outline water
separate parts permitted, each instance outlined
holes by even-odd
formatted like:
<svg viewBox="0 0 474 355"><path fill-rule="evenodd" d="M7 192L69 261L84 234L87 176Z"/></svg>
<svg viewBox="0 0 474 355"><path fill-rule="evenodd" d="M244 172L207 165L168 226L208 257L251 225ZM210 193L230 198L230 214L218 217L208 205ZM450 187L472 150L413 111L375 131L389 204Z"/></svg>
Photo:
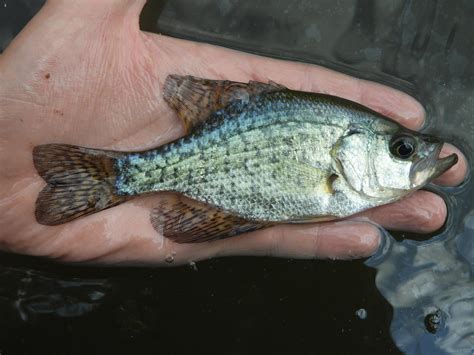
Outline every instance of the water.
<svg viewBox="0 0 474 355"><path fill-rule="evenodd" d="M340 262L298 261L262 258L234 258L214 260L174 269L104 269L63 266L27 257L4 255L0 258L0 354L37 353L37 349L47 349L49 353L122 352L158 352L185 353L201 351L211 353L287 353L291 351L312 354L316 352L337 353L471 354L474 347L474 288L472 275L474 267L474 186L469 179L461 187L438 189L447 202L450 213L446 228L430 238L400 233L393 237L388 234L378 254L366 261ZM470 1L331 1L268 1L209 0L197 2L175 0L168 2L151 1L142 15L142 27L148 30L224 45L247 51L319 64L399 88L417 98L428 112L426 130L457 144L472 162L474 146L473 93L474 87L474 39L471 34L474 23L474 4ZM0 43L6 43L15 31L10 29L1 33ZM28 2L16 1L17 10L23 5L25 15ZM12 21L19 28L22 18Z"/></svg>

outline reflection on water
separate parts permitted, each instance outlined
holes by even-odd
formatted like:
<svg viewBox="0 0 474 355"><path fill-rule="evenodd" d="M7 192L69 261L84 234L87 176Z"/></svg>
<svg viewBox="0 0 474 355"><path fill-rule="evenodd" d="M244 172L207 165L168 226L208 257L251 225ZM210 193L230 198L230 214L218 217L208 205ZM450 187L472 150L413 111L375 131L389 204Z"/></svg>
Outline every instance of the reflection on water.
<svg viewBox="0 0 474 355"><path fill-rule="evenodd" d="M470 354L474 347L474 283L470 266L463 258L459 258L455 239L445 236L434 241L419 243L410 241L396 242L387 235L390 244L383 256L377 255L374 260L369 260L368 264L378 269L376 285L394 308L394 316L391 327L392 335L400 348L407 353L414 354L418 353L429 354L445 352L449 354Z"/></svg>
<svg viewBox="0 0 474 355"><path fill-rule="evenodd" d="M38 316L45 315L49 315L61 317L76 317L84 315L93 310L101 304L106 293L110 288L110 284L107 280L95 279L87 280L89 279L60 278L56 275L50 276L46 273L42 273L32 270L25 270L21 268L4 267L1 271L1 280L3 285L8 285L8 287L0 287L0 299L4 308L6 302L10 307L16 310L16 314L19 319L24 322L33 322Z"/></svg>
<svg viewBox="0 0 474 355"><path fill-rule="evenodd" d="M463 231L457 236L456 241L456 245L459 252L465 259L470 266L472 272L474 273L474 237L473 239L474 233L474 211L471 211L464 219L463 227Z"/></svg>
<svg viewBox="0 0 474 355"><path fill-rule="evenodd" d="M472 35L474 8L473 1L423 0L367 1L339 0L267 2L263 1L246 2L237 0L205 0L198 2L176 0L160 4L163 11L158 22L160 32L234 47L263 54L321 64L397 87L415 96L426 107L428 120L425 129L460 146L471 162L474 154L474 63L474 39ZM468 180L461 187L438 189L446 198L451 216L443 232L429 240L419 241L407 239L397 241L387 234L384 247L366 263L377 270L376 285L394 310L390 330L395 343L403 351L409 354L474 354L474 185ZM113 285L105 278L73 279L11 268L1 268L0 291L1 310L8 309L0 323L14 328L20 321L32 322L38 316L51 315L68 318L87 315L104 302ZM299 298L291 306L331 303L324 298L328 293L321 284L346 292L346 287L352 290L369 289L370 275L353 263L349 268L346 263L328 267L316 262L311 264L315 281L294 266L287 280L297 280L312 287L302 291L280 290L282 303L289 298ZM390 315L376 314L370 308L377 298L375 292L368 291L351 304L349 299L332 300L346 317L339 336L345 336L351 331L358 334L368 350L378 336L367 337L368 328L363 328L360 322L370 323L376 317L382 320ZM313 339L300 321L308 313L306 308L289 328L285 322L290 322L295 312L286 313L286 308L275 308L280 312L277 318L269 318L265 325L280 324L278 331L289 334L299 342L295 348L304 349L305 339ZM135 301L124 328L128 332L158 324L156 320L141 321L153 313L150 305ZM218 297L206 301L201 313L188 306L184 311L199 317L218 317L209 308L227 313L245 297L246 290L239 290L245 296L232 298L230 303ZM328 316L329 311L315 306L312 326L319 331L341 320ZM250 334L256 320L267 315L247 316L239 308L234 316ZM171 285L173 290L179 290L180 281L192 282L193 277L174 270L173 275L163 285ZM194 291L213 290L217 275L197 279ZM174 291L165 303L175 307L186 307L186 296ZM266 288L257 283L252 286L258 291L249 298L251 304L260 304ZM352 270L360 275L359 288L342 278ZM153 14L149 12L145 15L147 30L157 30ZM242 268L240 283L254 276L254 270ZM236 335L232 337L234 348L244 349ZM276 293L272 286L267 285L267 300ZM163 286L146 292L148 296L161 293ZM142 280L133 286L145 288L151 286ZM171 310L159 309L164 315L173 316ZM258 282L272 279L272 271ZM308 294L321 297L313 300L305 298ZM336 280L330 273L341 270ZM219 282L228 281L224 271ZM139 309L151 311L141 317ZM149 10L158 8L152 0ZM343 338L347 341L358 342L353 338ZM279 269L275 262L270 270ZM174 332L166 333L171 339ZM8 40L0 38L0 44Z"/></svg>

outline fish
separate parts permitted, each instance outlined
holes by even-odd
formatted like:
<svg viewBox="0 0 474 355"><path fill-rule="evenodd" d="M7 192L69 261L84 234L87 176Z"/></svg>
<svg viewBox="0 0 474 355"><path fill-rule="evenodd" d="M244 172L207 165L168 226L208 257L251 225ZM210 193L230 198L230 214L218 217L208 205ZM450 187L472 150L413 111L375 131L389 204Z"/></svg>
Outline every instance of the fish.
<svg viewBox="0 0 474 355"><path fill-rule="evenodd" d="M267 83L252 81L245 83L222 80L214 80L172 74L166 78L163 89L163 98L182 120L187 134L179 139L146 151L128 152L105 150L55 143L34 146L33 161L38 173L47 183L36 199L35 215L39 224L57 225L110 208L142 195L166 192L150 211L150 221L156 231L177 243L197 243L226 238L283 223L311 223L344 218L368 209L396 201L420 189L454 165L458 159L456 153L440 159L443 141L437 137L412 131L383 115L357 103L336 96L292 90L271 81Z"/></svg>

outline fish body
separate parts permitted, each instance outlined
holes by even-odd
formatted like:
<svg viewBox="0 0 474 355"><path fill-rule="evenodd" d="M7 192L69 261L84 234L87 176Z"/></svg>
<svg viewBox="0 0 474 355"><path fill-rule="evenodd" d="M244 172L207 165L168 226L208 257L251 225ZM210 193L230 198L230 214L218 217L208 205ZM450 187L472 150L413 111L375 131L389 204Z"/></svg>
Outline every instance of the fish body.
<svg viewBox="0 0 474 355"><path fill-rule="evenodd" d="M219 82L189 77L172 76L165 87L165 97L191 130L187 136L152 150L141 152L110 152L60 145L39 146L34 155L36 167L49 184L37 204L37 219L57 224L125 201L133 197L154 192L172 192L190 198L193 202L175 201L152 212L152 223L158 229L176 237L188 234L186 241L208 240L204 236L225 237L277 223L302 223L346 217L361 211L397 200L422 187L456 162L455 155L437 161L442 142L436 138L416 133L359 104L329 95L292 91L276 84ZM54 177L46 176L43 171L55 171L69 164L85 176L93 171L93 179L87 183L96 184L93 197L88 188L88 203L80 206L84 210L66 213L51 198L51 189L70 184L67 180L71 172ZM41 169L46 157L55 158L54 168ZM90 166L97 160L100 166L78 169L75 164L86 160ZM180 225L174 222L179 217Z"/></svg>
<svg viewBox="0 0 474 355"><path fill-rule="evenodd" d="M341 174L334 151L344 135L354 125L364 126L367 130L396 129L396 127L357 105L350 105L335 97L297 92L287 90L263 94L247 102L240 101L215 113L201 128L190 135L170 144L148 152L126 155L117 160L118 176L116 186L118 194L133 195L159 191L175 191L248 219L276 222L289 221L299 221L325 216L343 217L388 201L361 195L345 186L344 182L330 181Z"/></svg>

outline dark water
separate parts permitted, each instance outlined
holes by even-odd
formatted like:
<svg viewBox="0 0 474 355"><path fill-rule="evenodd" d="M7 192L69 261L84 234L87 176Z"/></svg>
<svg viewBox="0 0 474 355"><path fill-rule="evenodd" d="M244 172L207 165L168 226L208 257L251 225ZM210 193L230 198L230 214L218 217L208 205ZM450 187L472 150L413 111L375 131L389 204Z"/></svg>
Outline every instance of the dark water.
<svg viewBox="0 0 474 355"><path fill-rule="evenodd" d="M299 261L263 258L230 258L197 263L197 270L190 267L167 269L82 268L55 264L29 257L0 254L0 354L28 353L73 354L114 352L159 353L223 353L380 354L405 352L411 354L473 354L474 344L474 186L469 179L461 187L440 189L450 209L449 221L443 231L429 239L399 234L396 240L388 234L384 246L377 255L365 262ZM197 1L174 0L165 2L151 1L142 15L142 27L148 30L232 47L256 53L320 64L399 88L417 98L427 110L428 123L425 129L459 145L471 162L474 151L474 97L474 35L474 1L399 0L387 1L363 0L276 1L206 0ZM39 5L41 1L0 1L0 42L4 47ZM366 310L368 316L363 320L355 314L360 309Z"/></svg>

